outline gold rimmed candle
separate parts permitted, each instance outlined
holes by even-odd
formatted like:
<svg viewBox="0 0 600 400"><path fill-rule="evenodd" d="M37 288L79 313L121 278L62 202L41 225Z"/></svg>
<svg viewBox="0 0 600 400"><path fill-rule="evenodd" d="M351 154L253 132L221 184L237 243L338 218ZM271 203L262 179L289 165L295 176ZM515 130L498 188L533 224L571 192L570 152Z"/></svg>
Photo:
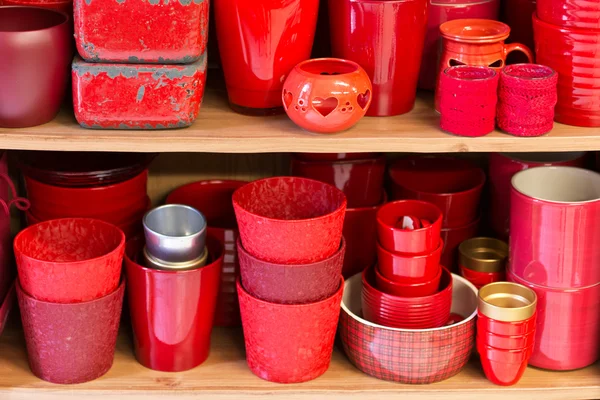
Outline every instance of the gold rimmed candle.
<svg viewBox="0 0 600 400"><path fill-rule="evenodd" d="M527 320L535 314L537 302L537 297L534 291L522 285L510 282L497 282L486 285L479 290L478 297L478 302L479 312L487 317L498 321L513 322Z"/></svg>

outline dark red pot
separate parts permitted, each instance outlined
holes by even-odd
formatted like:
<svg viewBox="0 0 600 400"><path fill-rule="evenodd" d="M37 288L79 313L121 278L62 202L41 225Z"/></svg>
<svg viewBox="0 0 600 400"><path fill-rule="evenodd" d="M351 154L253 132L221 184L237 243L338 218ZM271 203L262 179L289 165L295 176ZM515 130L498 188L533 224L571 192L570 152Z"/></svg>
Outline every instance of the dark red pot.
<svg viewBox="0 0 600 400"><path fill-rule="evenodd" d="M478 218L474 221L461 227L442 229L441 232L441 238L444 243L444 247L441 258L441 264L446 266L452 271L458 271L457 260L458 262L458 248L460 244L466 240L477 236L479 229L480 218Z"/></svg>
<svg viewBox="0 0 600 400"><path fill-rule="evenodd" d="M492 283L506 280L506 276L505 272L482 272L469 269L463 266L459 265L460 276L462 276L478 288L478 289L490 283Z"/></svg>
<svg viewBox="0 0 600 400"><path fill-rule="evenodd" d="M0 64L0 127L15 128L40 125L50 121L56 116L63 101L67 84L69 67L73 53L71 36L72 31L68 15L59 11L31 7L15 6L0 7L0 59L4 60Z"/></svg>
<svg viewBox="0 0 600 400"><path fill-rule="evenodd" d="M377 288L386 293L389 294L402 297L420 297L429 296L435 294L438 290L442 273L442 269L438 263L435 275L431 278L420 280L415 282L411 282L406 280L393 280L388 278L381 273L378 265L375 269L376 282Z"/></svg>
<svg viewBox="0 0 600 400"><path fill-rule="evenodd" d="M128 279L128 294L136 358L143 365L148 368L161 371L174 372L189 370L201 364L208 357L210 349L210 339L220 281L220 274L224 257L223 244L209 233L206 240L211 262L204 267L185 271L165 271L148 268L139 264L140 253L144 246L144 239L139 237L128 242L125 260L125 268Z"/></svg>
<svg viewBox="0 0 600 400"><path fill-rule="evenodd" d="M81 383L93 380L105 374L112 366L123 302L125 287L125 280L122 281L118 288L105 296L91 301L68 304L52 303L38 300L28 295L17 282L17 294L27 349L29 365L34 375L49 382L63 384Z"/></svg>
<svg viewBox="0 0 600 400"><path fill-rule="evenodd" d="M383 1L361 0L329 0L330 21L333 56L355 61L365 69L373 84L373 99L367 114L369 116L388 116L406 113L413 108L426 29L427 11L427 0L401 0Z"/></svg>
<svg viewBox="0 0 600 400"><path fill-rule="evenodd" d="M215 5L215 12L218 42L230 104L238 112L261 114L283 112L281 95L284 79L296 64L310 58L316 28L319 0L293 0L284 2L269 0L248 1L244 0L216 0Z"/></svg>

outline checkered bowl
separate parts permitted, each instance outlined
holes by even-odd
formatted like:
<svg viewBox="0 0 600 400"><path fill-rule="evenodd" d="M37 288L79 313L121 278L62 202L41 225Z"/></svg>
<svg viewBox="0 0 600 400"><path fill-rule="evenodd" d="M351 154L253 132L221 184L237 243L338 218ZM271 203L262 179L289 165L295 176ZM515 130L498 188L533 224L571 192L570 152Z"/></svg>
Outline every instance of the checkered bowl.
<svg viewBox="0 0 600 400"><path fill-rule="evenodd" d="M452 313L461 315L465 319L447 326L429 329L406 329L392 328L372 323L362 318L361 303L362 280L360 273L346 280L341 308L339 331L344 350L352 363L362 372L379 379L408 384L427 384L445 380L459 373L468 361L475 344L475 318L477 314L477 290L475 286L462 277L453 274Z"/></svg>

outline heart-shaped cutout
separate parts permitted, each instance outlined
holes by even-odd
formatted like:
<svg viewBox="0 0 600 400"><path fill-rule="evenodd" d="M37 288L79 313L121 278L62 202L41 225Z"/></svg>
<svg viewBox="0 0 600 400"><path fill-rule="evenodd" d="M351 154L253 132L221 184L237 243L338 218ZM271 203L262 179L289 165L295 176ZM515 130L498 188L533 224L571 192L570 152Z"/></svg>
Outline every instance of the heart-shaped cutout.
<svg viewBox="0 0 600 400"><path fill-rule="evenodd" d="M312 101L313 108L318 112L324 117L326 117L330 114L337 108L338 104L338 99L334 97L330 97L326 99L321 98L316 96Z"/></svg>
<svg viewBox="0 0 600 400"><path fill-rule="evenodd" d="M369 103L371 93L370 90L368 90L364 93L362 93L357 96L357 101L359 105L363 110L366 109L366 108Z"/></svg>
<svg viewBox="0 0 600 400"><path fill-rule="evenodd" d="M284 90L283 96L283 100L287 110L287 108L289 108L292 103L293 99L293 97L292 93L286 90Z"/></svg>

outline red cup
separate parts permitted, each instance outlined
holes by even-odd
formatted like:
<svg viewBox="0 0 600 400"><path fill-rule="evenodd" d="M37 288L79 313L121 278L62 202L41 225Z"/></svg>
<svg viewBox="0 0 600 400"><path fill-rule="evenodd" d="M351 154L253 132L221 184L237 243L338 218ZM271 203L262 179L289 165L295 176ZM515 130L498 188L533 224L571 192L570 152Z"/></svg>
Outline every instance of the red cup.
<svg viewBox="0 0 600 400"><path fill-rule="evenodd" d="M323 374L329 367L337 327L344 284L342 278L337 292L328 298L319 302L296 305L289 305L266 302L250 295L242 286L239 279L237 285L245 342L247 363L251 371L260 378L277 383L297 383L312 380Z"/></svg>
<svg viewBox="0 0 600 400"><path fill-rule="evenodd" d="M353 160L331 161L303 161L296 157L292 157L291 164L291 175L318 180L332 185L343 191L347 198L349 208L371 207L380 203L382 199L383 183L385 168L385 156L382 155L376 158Z"/></svg>
<svg viewBox="0 0 600 400"><path fill-rule="evenodd" d="M116 289L104 296L93 300L69 304L53 303L39 300L32 297L17 282L16 288L27 349L29 365L33 374L39 378L52 383L69 384L88 382L105 374L112 367L125 289L125 279Z"/></svg>
<svg viewBox="0 0 600 400"><path fill-rule="evenodd" d="M333 56L354 61L365 69L373 84L373 99L366 116L391 116L409 112L414 106L420 64L425 36L427 20L427 0L393 0L383 1L361 0L329 0L331 36Z"/></svg>
<svg viewBox="0 0 600 400"><path fill-rule="evenodd" d="M404 281L396 281L389 279L381 274L378 266L375 267L376 281L377 287L388 294L405 297L422 297L431 295L437 292L440 285L440 281L442 273L442 269L438 264L436 273L433 278L425 281L412 283Z"/></svg>
<svg viewBox="0 0 600 400"><path fill-rule="evenodd" d="M522 336L534 331L536 326L536 315L533 316L526 320L513 322L499 321L488 317L478 312L477 326L478 330L505 336Z"/></svg>
<svg viewBox="0 0 600 400"><path fill-rule="evenodd" d="M343 223L347 202L344 194L338 189L325 183L305 178L291 177L273 177L259 180L249 183L235 191L232 200L238 223L242 244L247 252L264 261L283 264L304 264L324 260L338 251L341 242Z"/></svg>
<svg viewBox="0 0 600 400"><path fill-rule="evenodd" d="M478 344L477 349L479 353L483 369L486 376L491 382L498 385L507 386L516 384L522 376L527 366L529 358L531 354L531 348L527 348L518 350L503 350Z"/></svg>
<svg viewBox="0 0 600 400"><path fill-rule="evenodd" d="M224 255L222 243L209 232L207 238L207 246L211 261L204 267L183 271L167 271L149 268L137 263L142 259L141 252L145 245L143 237L138 237L128 241L125 259L125 268L128 279L128 296L134 339L134 345L136 360L149 369L170 372L177 372L192 369L205 361L210 352L210 339L220 281L220 276Z"/></svg>
<svg viewBox="0 0 600 400"><path fill-rule="evenodd" d="M444 244L444 248L442 252L441 260L441 264L447 266L452 272L457 270L458 249L459 245L466 240L477 236L479 228L480 218L477 218L476 220L462 227L442 229L441 232L441 238Z"/></svg>
<svg viewBox="0 0 600 400"><path fill-rule="evenodd" d="M14 249L20 284L26 293L38 300L56 303L76 303L89 301L103 297L115 291L119 285L125 242L125 235L118 227L99 220L79 218L65 218L38 223L21 231L14 240Z"/></svg>
<svg viewBox="0 0 600 400"><path fill-rule="evenodd" d="M424 284L435 279L434 278L440 275L440 260L442 251L444 244L440 239L437 249L428 254L422 255L415 255L391 252L383 248L379 243L377 244L378 264L378 270L385 279L403 284L413 284L420 283Z"/></svg>
<svg viewBox="0 0 600 400"><path fill-rule="evenodd" d="M266 262L254 257L243 248L242 243L238 240L237 246L239 258L242 284L244 288L251 296L270 302L281 304L300 304L317 302L329 297L338 291L346 245L343 239L337 252L327 259L313 263L292 265Z"/></svg>
<svg viewBox="0 0 600 400"><path fill-rule="evenodd" d="M487 284L506 280L506 272L485 272L475 271L467 268L459 264L460 275L469 281L479 289Z"/></svg>
<svg viewBox="0 0 600 400"><path fill-rule="evenodd" d="M423 201L407 200L391 202L380 208L377 214L377 235L382 247L389 251L410 254L425 254L436 250L439 245L439 241L442 222L442 212L437 206ZM429 224L418 229L410 230L401 229L397 228L398 219L405 216L413 216L421 220L426 220Z"/></svg>
<svg viewBox="0 0 600 400"><path fill-rule="evenodd" d="M480 330L477 333L477 342L478 346L490 346L498 349L511 350L518 350L532 347L534 343L535 334L534 330L525 335L509 336L500 335Z"/></svg>

